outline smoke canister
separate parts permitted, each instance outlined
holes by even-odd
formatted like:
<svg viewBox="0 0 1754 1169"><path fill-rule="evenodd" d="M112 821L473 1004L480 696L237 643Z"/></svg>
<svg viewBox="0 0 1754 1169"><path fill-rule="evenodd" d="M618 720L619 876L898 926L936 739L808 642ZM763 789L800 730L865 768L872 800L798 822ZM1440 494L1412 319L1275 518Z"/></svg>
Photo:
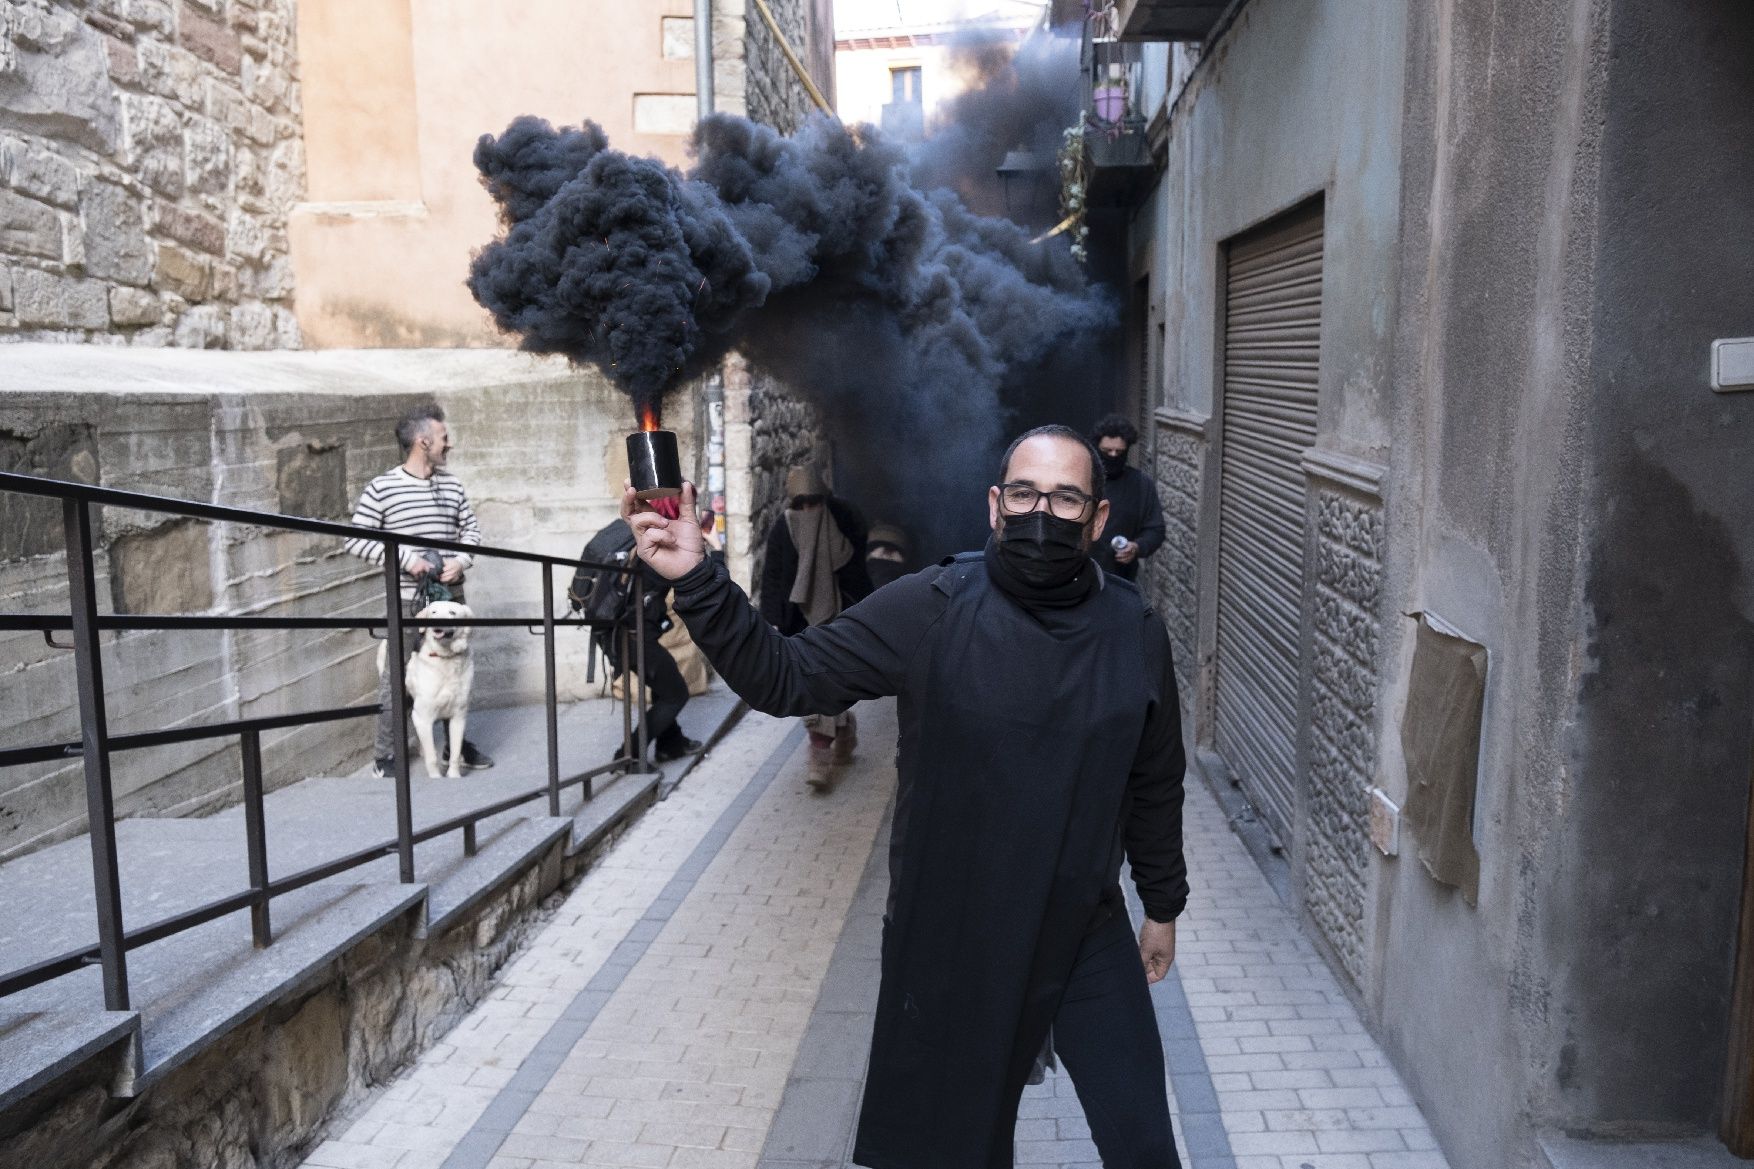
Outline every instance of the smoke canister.
<svg viewBox="0 0 1754 1169"><path fill-rule="evenodd" d="M662 430L632 432L627 437L629 476L638 499L647 500L676 497L681 493L682 479L677 439L674 432Z"/></svg>
<svg viewBox="0 0 1754 1169"><path fill-rule="evenodd" d="M1124 550L1130 542L1124 535L1116 535L1110 541L1112 549L1117 553Z"/></svg>

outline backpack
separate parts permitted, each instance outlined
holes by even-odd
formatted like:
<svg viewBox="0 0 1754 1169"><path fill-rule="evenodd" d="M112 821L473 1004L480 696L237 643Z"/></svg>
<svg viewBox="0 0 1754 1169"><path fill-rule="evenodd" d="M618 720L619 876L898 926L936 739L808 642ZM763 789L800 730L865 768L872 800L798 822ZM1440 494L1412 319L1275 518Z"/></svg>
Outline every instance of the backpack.
<svg viewBox="0 0 1754 1169"><path fill-rule="evenodd" d="M573 609L595 625L618 625L632 618L631 573L581 566L576 572L567 591ZM600 564L626 565L632 560L635 543L633 532L625 520L617 518L590 539L579 559Z"/></svg>

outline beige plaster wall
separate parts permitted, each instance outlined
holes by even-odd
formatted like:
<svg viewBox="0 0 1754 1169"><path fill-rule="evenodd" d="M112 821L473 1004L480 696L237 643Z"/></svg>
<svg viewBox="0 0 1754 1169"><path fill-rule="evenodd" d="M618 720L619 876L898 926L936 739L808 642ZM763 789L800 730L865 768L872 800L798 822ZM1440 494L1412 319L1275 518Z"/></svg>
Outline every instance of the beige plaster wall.
<svg viewBox="0 0 1754 1169"><path fill-rule="evenodd" d="M477 180L471 158L476 139L529 112L566 125L595 119L618 147L681 164L690 121L669 121L665 133L635 133L635 108L692 110L695 65L690 57L663 55L664 19L690 16L691 0L654 0L614 9L577 0L531 0L505 7L463 0L303 0L299 14L309 198L293 210L290 227L296 282L296 312L309 348L507 345L463 285L470 256L497 230L493 206Z"/></svg>
<svg viewBox="0 0 1754 1169"><path fill-rule="evenodd" d="M969 79L951 65L949 46L937 44L890 48L836 48L837 111L844 122L882 125L884 107L892 98L891 69L918 66L921 70L921 90L927 124L932 122L943 103L966 90Z"/></svg>

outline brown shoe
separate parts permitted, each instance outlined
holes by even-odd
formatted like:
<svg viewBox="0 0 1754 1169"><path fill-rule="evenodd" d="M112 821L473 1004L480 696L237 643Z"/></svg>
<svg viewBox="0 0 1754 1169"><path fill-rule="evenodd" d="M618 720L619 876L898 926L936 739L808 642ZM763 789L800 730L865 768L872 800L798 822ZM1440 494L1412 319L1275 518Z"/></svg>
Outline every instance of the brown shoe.
<svg viewBox="0 0 1754 1169"><path fill-rule="evenodd" d="M832 748L832 759L835 764L845 764L851 762L858 743L856 723L849 712L843 726L839 728L834 738Z"/></svg>
<svg viewBox="0 0 1754 1169"><path fill-rule="evenodd" d="M820 748L812 745L809 752L806 785L819 792L824 792L832 785L834 766L831 748Z"/></svg>

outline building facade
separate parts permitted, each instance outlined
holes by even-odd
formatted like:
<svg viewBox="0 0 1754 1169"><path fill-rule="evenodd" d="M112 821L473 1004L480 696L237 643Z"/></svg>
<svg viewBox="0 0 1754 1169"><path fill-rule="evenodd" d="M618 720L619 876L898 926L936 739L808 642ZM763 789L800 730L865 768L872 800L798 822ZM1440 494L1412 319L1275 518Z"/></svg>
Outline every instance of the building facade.
<svg viewBox="0 0 1754 1169"><path fill-rule="evenodd" d="M1754 481L1738 471L1754 431L1754 397L1713 392L1712 342L1754 334L1754 81L1754 12L1731 0L1677 7L1641 0L1503 6L1266 0L1203 6L1131 0L1111 12L1118 45L1138 44L1142 161L1091 148L1096 177L1124 194L1140 404L1171 535L1152 566L1151 588L1173 634L1197 757L1391 1050L1457 1169L1586 1164L1625 1143L1731 1135L1750 1095L1745 1017L1735 1011L1754 707L1748 578Z"/></svg>
<svg viewBox="0 0 1754 1169"><path fill-rule="evenodd" d="M529 112L562 124L597 119L617 146L682 164L697 111L693 4L671 0L610 19L584 5L425 5L406 0L15 0L0 3L0 469L208 502L344 521L366 480L397 462L393 421L418 400L442 404L460 444L451 464L468 486L488 543L572 556L616 512L630 406L597 372L517 353L463 286L470 257L498 228L470 158L476 139ZM327 543L102 510L99 582L113 611L350 615L382 610L377 573ZM117 727L144 729L369 702L376 689L375 645L362 636L127 633L108 643ZM725 509L732 560L744 577L788 463L817 449L809 411L756 370L731 362L704 403L698 385L677 391L667 419ZM791 129L813 105L753 3L719 0L713 6L714 108ZM72 659L28 634L0 634L0 743L10 746L78 739L78 705ZM201 815L237 798L236 763L218 742L129 755L116 772L120 814ZM60 525L53 506L0 493L0 611L66 611ZM0 769L0 862L85 831L78 759ZM351 771L367 759L370 738L308 728L269 735L268 785ZM479 642L478 704L521 702L541 693L542 667L523 639ZM823 92L833 94L828 0L768 0L776 22ZM484 560L469 582L475 605L529 613L542 595L535 576ZM560 690L584 696L585 641L560 646Z"/></svg>
<svg viewBox="0 0 1754 1169"><path fill-rule="evenodd" d="M879 126L889 137L915 145L927 137L948 102L989 79L982 74L980 55L967 51L977 44L1012 45L1039 22L1045 5L1041 0L1002 0L966 11L937 3L900 3L892 5L848 5L838 20L834 42L838 113L845 122Z"/></svg>

